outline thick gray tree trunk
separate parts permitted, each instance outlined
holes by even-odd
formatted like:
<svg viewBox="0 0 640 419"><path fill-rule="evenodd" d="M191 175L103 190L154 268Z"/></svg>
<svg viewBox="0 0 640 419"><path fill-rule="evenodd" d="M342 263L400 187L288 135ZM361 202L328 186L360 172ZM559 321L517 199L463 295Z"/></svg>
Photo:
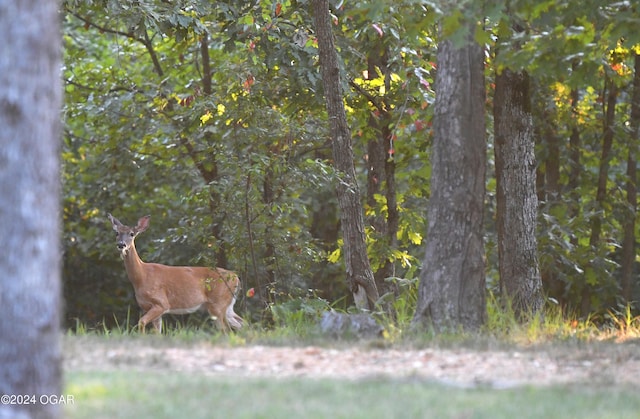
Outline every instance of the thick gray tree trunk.
<svg viewBox="0 0 640 419"><path fill-rule="evenodd" d="M315 26L318 43L320 66L330 127L334 165L340 177L336 189L343 235L343 253L346 267L347 281L358 307L372 309L379 297L367 253L365 238L363 211L355 172L351 133L347 123L337 54L331 30L331 18L327 0L313 0L313 7Z"/></svg>
<svg viewBox="0 0 640 419"><path fill-rule="evenodd" d="M455 330L459 329L476 330L484 323L486 317L485 294L484 250L482 233L486 161L484 61L483 49L470 39L465 46L456 47L450 40L439 43L437 57L438 67L434 116L434 139L431 153L432 165L431 190L426 241L426 251L420 278L417 309L413 321L414 325L421 327L432 327L437 331Z"/></svg>
<svg viewBox="0 0 640 419"><path fill-rule="evenodd" d="M494 100L494 137L495 164L497 183L497 221L500 285L502 297L509 300L517 317L523 320L542 309L544 302L537 252L536 226L538 201L536 191L536 165L534 149L535 142L529 90L530 82L526 72L516 72L506 69L496 76Z"/></svg>
<svg viewBox="0 0 640 419"><path fill-rule="evenodd" d="M7 0L0 3L0 26L4 37L0 62L0 191L0 234L6 244L0 254L0 394L5 397L0 405L0 418L54 418L62 415L59 406L47 402L47 395L61 395L60 342L60 295L59 152L61 85L61 40L57 2L45 0Z"/></svg>

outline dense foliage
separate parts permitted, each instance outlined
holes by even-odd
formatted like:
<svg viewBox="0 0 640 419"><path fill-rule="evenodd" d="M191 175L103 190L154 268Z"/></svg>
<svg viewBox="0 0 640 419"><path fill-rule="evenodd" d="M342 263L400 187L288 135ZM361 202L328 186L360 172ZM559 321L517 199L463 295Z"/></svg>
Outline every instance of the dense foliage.
<svg viewBox="0 0 640 419"><path fill-rule="evenodd" d="M341 176L333 171L309 1L303 0L232 2L137 0L65 1L63 11L66 93L63 162L64 212L64 278L68 325L77 319L90 324L120 322L137 309L106 218L109 211L128 224L150 213L152 226L137 241L142 259L170 264L215 264L238 271L246 289L255 288L254 298L241 297L238 309L254 320L271 319L270 308L294 299L321 299L347 307L334 186ZM625 193L629 155L635 153L638 139L630 121L635 32L639 12L625 2L576 7L574 0L559 3L520 1L489 6L475 37L486 46L488 79L504 65L528 70L535 82L535 122L538 141L540 216L538 229L541 266L550 295L570 309L601 312L623 301L618 276L625 221L636 214ZM422 256L430 173L428 155L437 34L435 22L440 22L443 34L454 36L463 8L452 15L440 16L437 2L404 0L399 2L342 2L333 5L334 32L343 67L348 117L354 137L354 151L365 204L369 255L376 277L390 294L399 293L415 278ZM490 171L485 215L489 286L495 286L497 272L493 221L495 181ZM604 159L607 164L605 192L598 193L598 179ZM602 155L604 134L609 128L614 134L608 154ZM385 177L373 176L379 160L385 166ZM614 106L613 119L607 120L608 106ZM607 100L614 85L615 101ZM499 62L493 51L500 47Z"/></svg>

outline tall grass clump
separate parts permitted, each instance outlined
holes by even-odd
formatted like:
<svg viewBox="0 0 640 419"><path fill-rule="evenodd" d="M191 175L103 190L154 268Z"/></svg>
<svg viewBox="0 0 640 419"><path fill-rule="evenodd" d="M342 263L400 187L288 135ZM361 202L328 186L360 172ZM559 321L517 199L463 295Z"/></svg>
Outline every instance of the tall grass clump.
<svg viewBox="0 0 640 419"><path fill-rule="evenodd" d="M419 278L408 279L396 277L386 278L386 281L392 283L396 292L389 292L381 296L377 303L378 309L375 314L384 329L383 335L386 340L392 343L399 341L410 328L417 304Z"/></svg>
<svg viewBox="0 0 640 419"><path fill-rule="evenodd" d="M273 328L270 333L280 335L281 337L298 338L312 337L317 333L319 320L322 314L327 311L332 309L331 305L325 300L313 294L301 297L292 298L288 300L270 305L268 309L273 323Z"/></svg>
<svg viewBox="0 0 640 419"><path fill-rule="evenodd" d="M635 315L632 305L629 303L617 309L612 309L608 310L604 317L607 321L609 330L612 335L616 340L621 341L640 338L640 315Z"/></svg>
<svg viewBox="0 0 640 419"><path fill-rule="evenodd" d="M498 297L490 292L487 299L487 322L485 326L485 332L494 337L509 343L524 344L537 344L555 341L577 340L582 341L599 341L614 338L631 338L640 337L640 316L634 316L631 306L627 305L617 311L610 310L603 316L590 315L585 318L581 318L574 314L563 312L562 308L556 303L549 301L542 310L522 319L518 319L509 301Z"/></svg>

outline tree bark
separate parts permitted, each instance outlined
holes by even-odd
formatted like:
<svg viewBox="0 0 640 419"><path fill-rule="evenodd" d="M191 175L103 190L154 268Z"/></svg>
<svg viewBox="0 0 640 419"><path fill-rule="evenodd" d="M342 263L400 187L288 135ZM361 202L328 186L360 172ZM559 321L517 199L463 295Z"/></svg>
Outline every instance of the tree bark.
<svg viewBox="0 0 640 419"><path fill-rule="evenodd" d="M494 110L495 165L497 184L497 221L500 286L502 297L510 302L517 317L524 320L542 309L544 302L541 277L538 263L536 231L537 211L535 146L533 124L531 110L529 77L526 72L514 72L506 68L495 80ZM546 195L552 199L552 192L557 192L557 184L554 180L546 183L554 188Z"/></svg>
<svg viewBox="0 0 640 419"><path fill-rule="evenodd" d="M203 180L209 187L209 208L212 219L211 228L212 237L216 240L215 252L216 256L216 266L224 268L228 268L227 246L224 237L224 222L226 215L220 204L222 199L219 193L215 189L215 184L220 178L218 167L218 161L216 152L214 147L210 147L215 143L215 138L211 132L207 131L203 135L206 146L214 149L203 157L201 151L197 150L196 146L182 133L180 137L180 140L201 176ZM200 54L202 62L202 75L201 79L202 87L202 93L209 98L213 93L211 59L210 60L208 34L204 34L200 40Z"/></svg>
<svg viewBox="0 0 640 419"><path fill-rule="evenodd" d="M621 275L621 283L622 295L625 302L629 305L633 300L633 285L634 271L636 256L636 240L635 235L637 208L637 175L636 170L637 160L636 156L637 152L638 141L640 138L640 55L636 54L635 58L633 87L630 119L631 129L632 129L629 140L627 166L627 182L626 186L628 209L629 213L623 222L624 236L622 246Z"/></svg>
<svg viewBox="0 0 640 419"><path fill-rule="evenodd" d="M570 93L572 118L570 126L571 130L569 141L569 157L570 167L567 184L569 201L567 203L568 215L570 219L577 219L581 213L581 203L582 199L581 192L579 188L583 169L581 163L582 148L580 113L579 107L580 97L580 92L577 88L573 88ZM563 310L566 309L569 303L569 290L565 283L559 301ZM578 236L574 234L569 238L572 246L577 247L579 244ZM572 64L572 72L578 68L579 63L575 60ZM570 285L575 286L575 281ZM579 282L577 285L582 286Z"/></svg>
<svg viewBox="0 0 640 419"><path fill-rule="evenodd" d="M540 207L546 213L554 215L556 208L561 208L564 204L561 198L561 157L562 141L555 118L558 110L554 103L554 92L540 83L535 83L533 79L529 87L529 93L532 98L531 113L533 117L534 135L536 144L535 148L542 149L542 161L537 167L535 188ZM544 259L539 259L541 280L544 291L549 298L563 304L565 291L565 284L558 274L561 270L560 262L550 255ZM546 220L539 220L542 224L542 229L550 228L550 223Z"/></svg>
<svg viewBox="0 0 640 419"><path fill-rule="evenodd" d="M456 329L476 330L481 327L486 318L485 291L484 253L482 232L486 165L484 59L482 48L469 37L465 45L458 47L446 39L439 44L437 54L438 70L436 82L436 97L434 113L434 137L431 155L432 163L431 194L425 255L420 278L417 307L413 321L413 325L424 328L432 327L437 331ZM468 27L471 34L476 27L471 22Z"/></svg>
<svg viewBox="0 0 640 419"><path fill-rule="evenodd" d="M354 157L351 140L351 133L346 119L337 53L334 45L328 0L313 0L315 26L319 52L320 66L330 127L334 165L340 177L336 190L339 207L343 237L343 253L346 267L347 281L358 308L372 309L379 297L367 253L365 237L363 212L354 164Z"/></svg>
<svg viewBox="0 0 640 419"><path fill-rule="evenodd" d="M607 183L614 137L615 109L617 103L618 89L614 81L608 77L605 81L605 88L608 88L607 93L603 131L603 139L601 155L599 167L598 180L596 195L596 202L600 205L604 204L607 194ZM597 214L592 217L591 222L592 232L591 230L590 245L595 247L600 239L602 218Z"/></svg>
<svg viewBox="0 0 640 419"><path fill-rule="evenodd" d="M615 83L610 77L605 78L606 102L604 109L603 142L599 167L597 191L596 192L596 198L597 210L602 209L607 196L607 186L612 149L614 138L615 110L618 96L618 88ZM601 211L595 211L591 219L591 233L589 245L595 250L599 246L602 227L602 218ZM592 289L595 284L590 284L587 280L586 274L581 285L581 306L580 310L583 317L587 316L591 310L591 297ZM594 269L590 265L587 269Z"/></svg>
<svg viewBox="0 0 640 419"><path fill-rule="evenodd" d="M368 221L373 228L376 239L381 241L381 254L387 255L389 251L397 248L397 234L399 226L399 213L396 194L395 163L393 151L394 146L391 128L391 114L386 110L390 109L385 97L369 97L370 103L377 108L375 113L372 112L369 118L369 127L376 135L367 142L367 205L373 208L377 207L376 195L383 195L386 200L387 212L370 217ZM391 73L388 67L388 55L386 47L379 38L374 40L368 56L368 63L367 80L374 80L382 78L387 92L391 91ZM394 283L385 281L394 275L394 262L387 257L374 273L377 288L381 293L396 292Z"/></svg>
<svg viewBox="0 0 640 419"><path fill-rule="evenodd" d="M572 208L570 208L570 216L575 217L579 216L580 200L580 196L578 190L581 171L581 165L580 161L581 151L581 138L579 126L579 114L578 106L580 98L578 89L572 89L570 94L571 98L572 120L569 144L570 151L569 155L570 159L570 167L568 183L567 185L569 189L572 203Z"/></svg>
<svg viewBox="0 0 640 419"><path fill-rule="evenodd" d="M30 403L0 404L0 418L59 418L62 412L58 405L43 402L42 396L61 395L60 300L60 247L59 174L60 110L62 94L60 75L61 61L61 35L59 31L58 3L54 1L22 0L0 2L0 25L3 29L4 43L0 66L0 195L1 233L7 244L0 255L0 395L20 397Z"/></svg>

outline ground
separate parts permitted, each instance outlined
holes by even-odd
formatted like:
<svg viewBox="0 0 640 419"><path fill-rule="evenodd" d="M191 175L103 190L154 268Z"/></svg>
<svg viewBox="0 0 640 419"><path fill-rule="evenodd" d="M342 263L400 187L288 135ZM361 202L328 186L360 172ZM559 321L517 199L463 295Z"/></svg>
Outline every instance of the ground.
<svg viewBox="0 0 640 419"><path fill-rule="evenodd" d="M438 382L461 387L487 386L495 388L506 388L521 385L546 385L570 383L588 383L640 385L640 344L637 340L620 343L567 343L545 347L490 348L454 348L428 347L420 349L389 348L374 344L352 343L341 342L330 347L322 345L294 346L234 345L205 341L183 342L160 336L149 338L107 338L92 336L66 337L64 341L65 369L74 371L117 370L145 371L149 370L191 372L215 376L288 377L335 378L353 380L374 377L407 378Z"/></svg>

